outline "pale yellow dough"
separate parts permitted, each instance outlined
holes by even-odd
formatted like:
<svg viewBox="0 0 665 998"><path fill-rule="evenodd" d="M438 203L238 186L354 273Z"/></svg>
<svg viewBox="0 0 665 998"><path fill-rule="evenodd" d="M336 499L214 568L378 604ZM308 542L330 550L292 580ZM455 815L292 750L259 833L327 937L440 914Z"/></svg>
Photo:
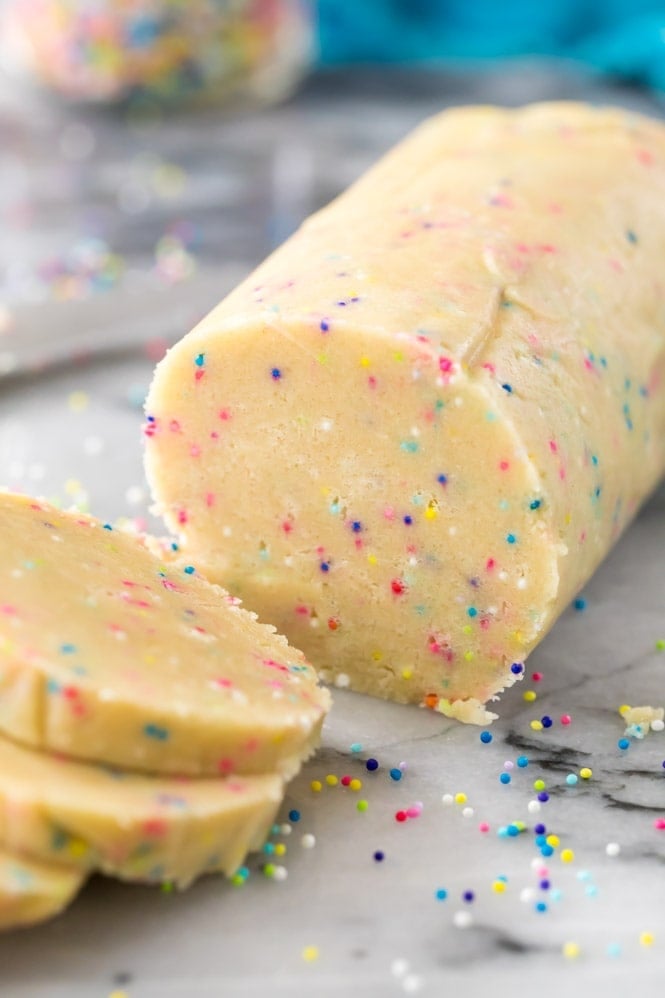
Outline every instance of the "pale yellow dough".
<svg viewBox="0 0 665 998"><path fill-rule="evenodd" d="M183 888L202 873L217 871L233 876L249 852L264 845L283 796L283 782L279 776L240 776L171 780L79 763L28 749L0 736L0 844L44 861L72 866L83 871L98 870L122 879L153 882L170 881Z"/></svg>
<svg viewBox="0 0 665 998"><path fill-rule="evenodd" d="M33 860L0 847L0 931L29 926L57 915L71 902L80 889L85 879L85 872Z"/></svg>
<svg viewBox="0 0 665 998"><path fill-rule="evenodd" d="M59 511L43 501L2 493L0 500L0 730L31 746L137 770L176 775L280 774L289 778L317 746L329 696L302 655L220 589L206 583L191 566L165 566L136 539L84 515Z"/></svg>
<svg viewBox="0 0 665 998"><path fill-rule="evenodd" d="M397 701L423 702L466 720L485 721L485 703L521 675L522 664L607 553L665 470L665 127L631 112L569 104L546 104L511 110L483 107L452 110L424 124L336 201L312 218L173 349L158 367L147 404L147 470L158 508L192 560L305 651L327 680Z"/></svg>

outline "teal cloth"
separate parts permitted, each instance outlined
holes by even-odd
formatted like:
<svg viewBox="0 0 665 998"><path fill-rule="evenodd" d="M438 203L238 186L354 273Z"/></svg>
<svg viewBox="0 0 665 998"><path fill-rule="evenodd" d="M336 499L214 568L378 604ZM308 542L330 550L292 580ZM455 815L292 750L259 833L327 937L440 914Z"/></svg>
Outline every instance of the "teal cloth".
<svg viewBox="0 0 665 998"><path fill-rule="evenodd" d="M470 60L496 60L525 55L544 55L576 60L600 72L665 91L665 0L318 0L320 50L322 64L367 63L462 62Z"/></svg>

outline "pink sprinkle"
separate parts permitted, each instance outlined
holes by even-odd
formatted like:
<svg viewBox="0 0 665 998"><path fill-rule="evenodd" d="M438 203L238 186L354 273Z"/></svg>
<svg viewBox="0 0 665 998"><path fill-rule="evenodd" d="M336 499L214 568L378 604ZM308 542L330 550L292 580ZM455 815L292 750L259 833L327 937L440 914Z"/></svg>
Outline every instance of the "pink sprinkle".
<svg viewBox="0 0 665 998"><path fill-rule="evenodd" d="M557 453L558 449L558 448L557 444L555 440L551 439L549 442L549 446L552 453Z"/></svg>
<svg viewBox="0 0 665 998"><path fill-rule="evenodd" d="M409 807L406 812L407 817L411 818L415 818L419 817L422 812L422 806L417 804Z"/></svg>
<svg viewBox="0 0 665 998"><path fill-rule="evenodd" d="M534 672L533 674L532 672L532 679L534 682L538 682L542 680L543 676L542 673L538 672Z"/></svg>
<svg viewBox="0 0 665 998"><path fill-rule="evenodd" d="M219 772L223 774L227 774L233 771L234 765L233 760L227 757L219 759L217 766Z"/></svg>
<svg viewBox="0 0 665 998"><path fill-rule="evenodd" d="M510 465L508 461L506 460L501 460L499 464L499 468L504 471L509 469Z"/></svg>
<svg viewBox="0 0 665 998"><path fill-rule="evenodd" d="M229 409L222 409L219 413L219 419L223 421L227 421L231 419L231 415Z"/></svg>
<svg viewBox="0 0 665 998"><path fill-rule="evenodd" d="M565 726L567 726L571 724L572 719L570 715L568 714L563 714L560 719L560 723Z"/></svg>
<svg viewBox="0 0 665 998"><path fill-rule="evenodd" d="M205 369L201 368L198 368L195 373L195 379L197 382L199 381L204 377L205 373Z"/></svg>
<svg viewBox="0 0 665 998"><path fill-rule="evenodd" d="M665 817L655 819L654 826L657 830L665 830Z"/></svg>
<svg viewBox="0 0 665 998"><path fill-rule="evenodd" d="M215 503L215 493L207 492L205 501L208 508L212 507Z"/></svg>
<svg viewBox="0 0 665 998"><path fill-rule="evenodd" d="M485 833L489 832L490 828L490 826L488 822L483 821L479 823L479 830L481 833Z"/></svg>
<svg viewBox="0 0 665 998"><path fill-rule="evenodd" d="M496 564L495 560L493 558L489 558L486 563L486 570L491 572L494 568Z"/></svg>

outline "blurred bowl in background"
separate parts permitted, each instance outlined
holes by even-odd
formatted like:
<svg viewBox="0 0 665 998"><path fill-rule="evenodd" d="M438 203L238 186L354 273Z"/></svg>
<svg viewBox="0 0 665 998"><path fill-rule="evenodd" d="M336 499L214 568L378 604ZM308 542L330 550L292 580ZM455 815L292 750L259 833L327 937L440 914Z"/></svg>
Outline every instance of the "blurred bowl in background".
<svg viewBox="0 0 665 998"><path fill-rule="evenodd" d="M269 103L289 96L315 59L314 15L310 0L6 0L0 7L0 65L13 77L34 83L71 101L95 104L213 102Z"/></svg>

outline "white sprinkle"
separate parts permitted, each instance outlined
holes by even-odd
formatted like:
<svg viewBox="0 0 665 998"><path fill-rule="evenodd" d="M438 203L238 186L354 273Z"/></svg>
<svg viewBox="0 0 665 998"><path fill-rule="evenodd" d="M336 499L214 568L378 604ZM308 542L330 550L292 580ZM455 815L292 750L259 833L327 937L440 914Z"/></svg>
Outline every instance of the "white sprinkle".
<svg viewBox="0 0 665 998"><path fill-rule="evenodd" d="M98 436L87 436L83 442L83 449L85 454L89 456L96 456L102 452L104 448L104 442L102 438Z"/></svg>
<svg viewBox="0 0 665 998"><path fill-rule="evenodd" d="M129 505L138 505L145 500L145 491L139 486L130 486L125 493L125 499Z"/></svg>
<svg viewBox="0 0 665 998"><path fill-rule="evenodd" d="M501 570L498 574L498 577L500 581L506 581L508 578L508 574L505 570Z"/></svg>
<svg viewBox="0 0 665 998"><path fill-rule="evenodd" d="M665 728L665 721L661 719L655 719L651 721L650 727L652 731L657 732L662 732Z"/></svg>
<svg viewBox="0 0 665 998"><path fill-rule="evenodd" d="M453 401L455 406L460 408L463 404L463 398L459 396L456 396Z"/></svg>
<svg viewBox="0 0 665 998"><path fill-rule="evenodd" d="M225 537L229 537L232 535L232 531L231 527L225 525L222 529L222 535Z"/></svg>
<svg viewBox="0 0 665 998"><path fill-rule="evenodd" d="M470 927L473 923L473 916L469 911L461 910L455 913L453 917L453 923L457 928L464 929Z"/></svg>
<svg viewBox="0 0 665 998"><path fill-rule="evenodd" d="M302 836L301 840L301 844L303 848L307 849L311 849L315 847L316 843L316 839L314 835L310 833L307 833Z"/></svg>
<svg viewBox="0 0 665 998"><path fill-rule="evenodd" d="M457 533L457 529L455 526L451 526L448 528L448 532L450 536L455 536Z"/></svg>
<svg viewBox="0 0 665 998"><path fill-rule="evenodd" d="M524 888L520 893L519 897L521 902L525 903L529 903L533 901L535 897L535 891L531 888Z"/></svg>
<svg viewBox="0 0 665 998"><path fill-rule="evenodd" d="M527 585L527 579L521 576L517 583L517 588L521 590L522 590L526 589Z"/></svg>
<svg viewBox="0 0 665 998"><path fill-rule="evenodd" d="M405 976L409 970L409 963L404 959L395 959L391 965L391 973L396 977L400 978Z"/></svg>
<svg viewBox="0 0 665 998"><path fill-rule="evenodd" d="M293 557L289 555L284 557L283 562L286 567L292 567L293 563Z"/></svg>
<svg viewBox="0 0 665 998"><path fill-rule="evenodd" d="M409 974L404 979L402 985L404 992L413 994L420 990L423 986L423 980L420 976L413 974Z"/></svg>
<svg viewBox="0 0 665 998"><path fill-rule="evenodd" d="M282 881L286 880L288 875L288 871L285 867L280 865L275 867L271 878L277 881Z"/></svg>
<svg viewBox="0 0 665 998"><path fill-rule="evenodd" d="M462 808L462 816L466 818L469 818L473 816L475 812L473 808L469 806Z"/></svg>
<svg viewBox="0 0 665 998"><path fill-rule="evenodd" d="M614 857L618 856L621 850L620 844L615 842L611 842L606 845L605 851L608 857Z"/></svg>
<svg viewBox="0 0 665 998"><path fill-rule="evenodd" d="M334 680L334 685L339 688L347 688L350 684L350 679L348 675L344 673L339 673Z"/></svg>
<svg viewBox="0 0 665 998"><path fill-rule="evenodd" d="M332 419L328 418L325 418L320 421L319 426L320 429L325 432L329 432L333 427L334 424Z"/></svg>
<svg viewBox="0 0 665 998"><path fill-rule="evenodd" d="M280 826L280 834L283 836L289 836L292 832L292 825L289 823L285 823Z"/></svg>
<svg viewBox="0 0 665 998"><path fill-rule="evenodd" d="M448 806L453 804L454 798L452 794L448 793L443 794L441 800L443 804Z"/></svg>
<svg viewBox="0 0 665 998"><path fill-rule="evenodd" d="M541 811L541 802L536 799L532 799L534 800L529 801L527 805L527 809L529 813L533 814L537 813Z"/></svg>

